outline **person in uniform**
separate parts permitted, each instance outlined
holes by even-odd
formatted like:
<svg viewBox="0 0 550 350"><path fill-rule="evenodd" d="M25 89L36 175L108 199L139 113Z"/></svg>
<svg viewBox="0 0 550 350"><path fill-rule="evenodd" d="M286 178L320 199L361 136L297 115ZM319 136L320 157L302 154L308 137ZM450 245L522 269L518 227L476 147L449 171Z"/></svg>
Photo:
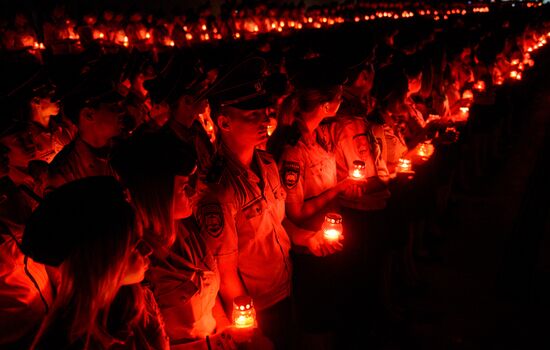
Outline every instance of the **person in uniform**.
<svg viewBox="0 0 550 350"><path fill-rule="evenodd" d="M58 269L61 276L55 299L30 349L102 348L149 349L169 349L168 341L158 307L149 290L140 284L148 267L150 250L144 243L138 230L134 230L135 220L134 211L128 201L121 185L112 176L97 176L76 180L66 184L48 193L26 223L21 248L26 255L38 262Z"/></svg>
<svg viewBox="0 0 550 350"><path fill-rule="evenodd" d="M192 206L196 199L197 166L195 151L192 146L181 141L171 133L161 132L133 136L128 143L114 153L112 164L122 182L128 189L138 216L139 229L144 235L144 240L152 247L151 264L145 278L159 305L165 324L165 329L173 349L196 349L200 346L207 347L206 339L216 347L234 348L236 342L251 340L245 333L239 332L229 323L218 296L220 277L216 262L201 236L195 219L192 215Z"/></svg>
<svg viewBox="0 0 550 350"><path fill-rule="evenodd" d="M123 120L126 112L123 104L124 98L116 90L111 81L86 81L77 95L67 96L65 100L64 109L69 118L73 119L78 128L78 133L74 140L60 151L48 166L48 182L46 191L59 186L67 182L89 176L113 175L109 165L108 160L115 139L121 134L123 127Z"/></svg>
<svg viewBox="0 0 550 350"><path fill-rule="evenodd" d="M331 128L331 134L334 139L338 181L352 177L356 167L364 168L355 181L362 182L361 192L345 191L339 198L343 220L344 230L351 233L346 239L345 244L349 254L354 273L361 271L363 278L359 281L353 274L349 279L351 292L347 300L353 300L353 304L348 305L347 309L360 310L365 316L363 323L349 331L351 342L356 342L362 338L366 328L372 331L381 319L381 308L387 306L390 293L384 281L389 279L389 272L386 267L389 266L389 251L386 243L388 235L386 223L386 208L390 193L388 188L389 174L386 163L387 145L383 125L371 122L367 118L379 107L371 104L369 113L367 108L361 108L364 104L360 99L344 99L338 117ZM356 67L348 67L348 79L352 82L362 78ZM371 69L367 65L367 72Z"/></svg>
<svg viewBox="0 0 550 350"><path fill-rule="evenodd" d="M152 104L151 113L164 110L166 114L165 127L169 129L183 141L193 145L197 151L199 172L201 176L205 174L210 165L211 159L215 150L215 126L210 116L210 109L208 101L202 94L207 87L208 79L207 74L204 72L202 62L196 57L185 56L178 52L168 58L166 65L156 77L145 82L144 86L149 92ZM152 114L152 121L160 118L154 118Z"/></svg>
<svg viewBox="0 0 550 350"><path fill-rule="evenodd" d="M76 127L60 114L60 105L56 95L56 87L50 79L46 70L42 67L21 62L11 66L3 72L9 84L8 91L1 93L3 109L6 114L6 122L10 122L4 130L0 138L0 142L9 148L10 176L18 185L24 184L34 191L37 195L41 196L44 184L42 181L45 177L47 165L62 148L71 141L74 136Z"/></svg>
<svg viewBox="0 0 550 350"><path fill-rule="evenodd" d="M235 298L241 295L251 296L256 309L258 326L261 330L275 345L277 349L289 349L291 340L292 318L290 297L291 287L292 264L289 253L292 243L310 247L321 233L299 229L285 218L285 191L280 179L276 163L268 153L257 149L267 138L268 118L266 108L273 103L269 90L265 89L263 73L266 63L261 59L252 57L229 69L215 82L207 93L212 109L212 115L219 129L220 145L212 167L206 178L206 189L201 193L195 212L202 234L217 260L221 278L220 295L226 311L230 313Z"/></svg>
<svg viewBox="0 0 550 350"><path fill-rule="evenodd" d="M26 222L31 214L33 207L29 203L26 193L9 178L6 171L2 170L0 181L0 232L0 315L0 348L10 350L29 348L41 322L51 307L54 293L51 282L45 266L24 255L20 248L21 240Z"/></svg>
<svg viewBox="0 0 550 350"><path fill-rule="evenodd" d="M288 218L299 227L314 231L321 230L326 214L333 212L339 213L337 202L338 196L347 191L359 191L359 183L346 177L341 182L337 180L335 156L333 152L334 147L326 127L320 123L327 118L335 116L341 103L344 75L336 73L337 67L323 57L304 60L303 68L299 74L294 75L295 99L294 121L290 128L281 128L279 133L286 137L286 142L278 160L282 183L287 194L285 202L285 211ZM303 250L296 250L293 256L294 268L294 294L299 326L303 333L300 340L303 346L315 346L322 341L329 349L331 345L337 348L343 344L331 344L334 334L345 322L343 302L347 299L343 287L346 283L344 277L350 269L346 264L344 253L338 253L343 248L340 242L324 240L319 242L319 251ZM344 232L344 238L354 233Z"/></svg>

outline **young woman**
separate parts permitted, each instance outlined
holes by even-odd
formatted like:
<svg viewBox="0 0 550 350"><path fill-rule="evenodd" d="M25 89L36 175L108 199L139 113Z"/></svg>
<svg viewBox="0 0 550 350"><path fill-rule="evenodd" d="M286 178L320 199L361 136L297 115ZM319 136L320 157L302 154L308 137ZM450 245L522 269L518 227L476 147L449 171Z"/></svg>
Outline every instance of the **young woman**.
<svg viewBox="0 0 550 350"><path fill-rule="evenodd" d="M336 161L328 131L321 123L326 118L335 116L341 103L342 93L341 81L329 79L310 86L308 73L307 86L297 85L294 95L295 100L294 121L289 130L280 129L288 136L278 161L281 177L286 192L285 209L286 215L295 225L311 231L321 230L325 215L330 212L338 212L337 200L339 195L354 186L353 180L347 179L337 182ZM330 343L332 334L337 331L341 320L344 296L342 285L346 283L342 278L345 273L343 254L337 252L343 249L340 241L330 242L320 237L314 250L295 250L294 265L295 298L299 321L303 331L304 346L314 346L317 341Z"/></svg>
<svg viewBox="0 0 550 350"><path fill-rule="evenodd" d="M220 278L216 263L212 255L206 248L192 214L195 197L196 169L197 158L193 148L177 139L174 135L167 132L144 134L129 141L128 145L115 156L113 164L121 180L128 189L138 215L139 229L143 234L146 242L153 248L152 263L146 278L158 302L165 324L172 348L183 349L206 349L208 340L211 348L221 348L232 349L236 346L235 336L240 339L244 336L241 331L238 335L231 327L217 296L220 284Z"/></svg>
<svg viewBox="0 0 550 350"><path fill-rule="evenodd" d="M31 347L37 349L168 349L168 343L156 304L150 292L140 285L148 266L150 252L142 243L141 237L134 229L134 212L126 199L122 188L113 177L90 177L69 183L50 193L33 213L25 229L22 250L36 261L59 268L60 282L54 303Z"/></svg>

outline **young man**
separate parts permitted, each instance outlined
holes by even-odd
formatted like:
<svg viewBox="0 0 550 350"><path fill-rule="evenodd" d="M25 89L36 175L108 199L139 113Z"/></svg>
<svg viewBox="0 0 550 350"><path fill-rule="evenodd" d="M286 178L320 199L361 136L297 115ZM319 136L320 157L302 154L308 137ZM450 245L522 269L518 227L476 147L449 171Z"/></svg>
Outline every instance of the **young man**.
<svg viewBox="0 0 550 350"><path fill-rule="evenodd" d="M126 111L122 104L124 98L114 89L114 85L109 82L102 82L96 81L85 87L75 95L68 97L65 106L65 113L74 121L78 128L78 133L74 140L60 151L49 165L48 172L47 191L74 180L90 176L113 175L108 163L108 157L112 147L113 140L120 135L123 128L123 121Z"/></svg>

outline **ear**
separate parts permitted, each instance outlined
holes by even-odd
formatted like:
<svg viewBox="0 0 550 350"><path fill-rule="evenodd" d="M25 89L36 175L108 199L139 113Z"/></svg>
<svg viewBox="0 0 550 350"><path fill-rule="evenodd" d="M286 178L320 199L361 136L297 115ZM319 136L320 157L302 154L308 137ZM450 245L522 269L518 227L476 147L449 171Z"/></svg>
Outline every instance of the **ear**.
<svg viewBox="0 0 550 350"><path fill-rule="evenodd" d="M217 121L218 127L223 131L229 131L230 129L230 118L222 114L218 116Z"/></svg>

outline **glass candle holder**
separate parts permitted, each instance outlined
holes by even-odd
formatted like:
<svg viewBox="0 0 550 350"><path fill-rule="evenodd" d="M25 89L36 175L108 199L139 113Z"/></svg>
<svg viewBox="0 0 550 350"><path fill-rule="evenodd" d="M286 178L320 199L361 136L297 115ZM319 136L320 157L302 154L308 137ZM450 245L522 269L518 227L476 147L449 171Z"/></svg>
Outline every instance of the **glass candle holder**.
<svg viewBox="0 0 550 350"><path fill-rule="evenodd" d="M485 90L486 86L484 81L480 80L481 81L477 81L474 86L474 89L479 92L483 92Z"/></svg>
<svg viewBox="0 0 550 350"><path fill-rule="evenodd" d="M410 159L402 158L400 158L398 162L397 169L398 172L408 172L412 171L412 163Z"/></svg>
<svg viewBox="0 0 550 350"><path fill-rule="evenodd" d="M325 219L322 228L325 239L329 241L338 241L343 232L342 217L340 214L334 213L329 213L325 215Z"/></svg>
<svg viewBox="0 0 550 350"><path fill-rule="evenodd" d="M462 95L462 98L466 100L471 100L475 97L474 96L471 90L465 90Z"/></svg>
<svg viewBox="0 0 550 350"><path fill-rule="evenodd" d="M244 295L235 298L233 302L233 308L232 317L233 325L238 328L248 328L256 326L256 312L253 303L252 298L248 296Z"/></svg>
<svg viewBox="0 0 550 350"><path fill-rule="evenodd" d="M350 172L350 177L355 180L364 180L366 177L366 166L364 161L359 160L355 160L353 163L353 167Z"/></svg>

